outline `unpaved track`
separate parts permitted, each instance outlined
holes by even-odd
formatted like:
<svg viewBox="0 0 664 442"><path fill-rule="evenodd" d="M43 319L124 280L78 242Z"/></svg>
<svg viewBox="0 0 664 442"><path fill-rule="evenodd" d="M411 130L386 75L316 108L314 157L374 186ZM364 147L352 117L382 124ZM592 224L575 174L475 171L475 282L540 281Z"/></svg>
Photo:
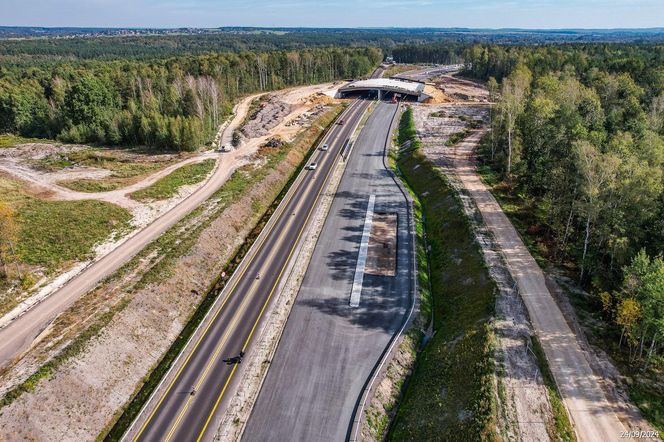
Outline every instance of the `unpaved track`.
<svg viewBox="0 0 664 442"><path fill-rule="evenodd" d="M148 244L174 225L211 196L221 187L236 168L245 163L241 158L247 153L241 149L223 155L212 175L205 184L187 198L143 229L139 231L111 252L92 264L43 301L32 308L0 330L0 367L4 366L30 347L35 338L50 324L55 317L69 307L81 296L93 288L97 283L115 272ZM235 117L225 130L222 139L228 139L236 127L243 121L253 97L245 98L236 108Z"/></svg>
<svg viewBox="0 0 664 442"><path fill-rule="evenodd" d="M475 170L473 152L484 132L478 131L456 146L450 155L452 166L460 181L479 209L488 228L495 237L495 243L500 247L510 272L517 284L519 292L524 301L534 328L541 342L552 372L574 424L578 436L581 441L601 441L618 440L625 429L619 420L601 388L599 379L593 372L582 349L546 285L543 273L523 243L517 232Z"/></svg>
<svg viewBox="0 0 664 442"><path fill-rule="evenodd" d="M126 195L150 186L163 177L186 165L201 162L207 159L216 159L220 155L212 151L208 151L176 163L152 174L138 182L116 190L104 192L82 192L72 190L53 182L42 173L27 166L23 166L15 161L6 161L0 164L0 170L18 178L45 189L51 193L51 199L73 201L94 199L115 204L128 209L132 209L144 205Z"/></svg>

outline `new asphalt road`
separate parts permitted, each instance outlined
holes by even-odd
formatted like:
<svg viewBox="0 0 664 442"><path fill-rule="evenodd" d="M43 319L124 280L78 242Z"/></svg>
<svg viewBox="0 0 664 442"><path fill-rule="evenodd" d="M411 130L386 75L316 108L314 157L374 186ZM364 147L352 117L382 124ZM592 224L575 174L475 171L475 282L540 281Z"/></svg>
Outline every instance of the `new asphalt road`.
<svg viewBox="0 0 664 442"><path fill-rule="evenodd" d="M229 358L236 357L242 352L250 352L252 343L257 338L254 334L291 258L297 244L324 187L345 141L364 112L368 103L356 100L343 114L344 125L334 125L324 141L329 144L329 151L317 150L311 160L319 163L316 171L305 171L295 182L253 247L220 296L204 326L185 349L172 372L145 408L128 434L133 440L190 441L212 438L214 431L212 423L226 405L238 365L226 362Z"/></svg>
<svg viewBox="0 0 664 442"><path fill-rule="evenodd" d="M354 145L343 177L331 207L275 355L242 439L249 442L272 441L342 441L349 437L355 410L366 383L381 356L406 318L411 303L413 258L406 199L385 167L382 159L396 105L380 102L372 113ZM375 196L374 213L396 213L398 218L397 235L397 276L377 276L365 274L358 308L349 307L349 303L370 194Z"/></svg>

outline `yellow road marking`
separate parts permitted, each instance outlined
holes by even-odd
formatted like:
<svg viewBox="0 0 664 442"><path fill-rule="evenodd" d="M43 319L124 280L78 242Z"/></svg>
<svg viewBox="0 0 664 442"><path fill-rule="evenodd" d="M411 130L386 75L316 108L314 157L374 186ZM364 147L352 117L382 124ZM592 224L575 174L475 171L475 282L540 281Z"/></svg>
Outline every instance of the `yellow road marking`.
<svg viewBox="0 0 664 442"><path fill-rule="evenodd" d="M313 204L310 208L308 213L295 241L289 252L288 256L263 306L243 346L242 351L245 350L257 326L260 321L269 302L276 288L279 283L284 271L287 266L314 209L334 167L331 167L326 176L322 185L317 194ZM207 419L196 441L200 442L220 402L235 371L235 367L230 374L221 392L216 401L214 406Z"/></svg>
<svg viewBox="0 0 664 442"><path fill-rule="evenodd" d="M249 267L253 262L254 258L258 255L261 249L277 223L276 220L269 228L267 232L263 237L256 251L249 259L239 275L228 292L221 305L201 334L197 342L187 356L183 364L180 368L155 407L132 441L137 442L160 407L168 394L178 379L191 358L222 310ZM293 191L282 203L282 214L286 207L297 192ZM359 106L354 109L352 105L342 114L352 114ZM334 139L333 143L337 141L343 131L343 129ZM234 368L229 377L229 381L235 370ZM316 198L314 205L317 200Z"/></svg>
<svg viewBox="0 0 664 442"><path fill-rule="evenodd" d="M196 442L200 442L203 436L211 418L218 405L226 390L234 373L237 368L237 363L233 368L228 378L225 383L219 396L216 401L212 412L206 421L204 428L197 438Z"/></svg>
<svg viewBox="0 0 664 442"><path fill-rule="evenodd" d="M227 327L221 339L216 346L213 355L209 359L203 372L199 377L193 388L198 391L207 377L208 372L217 360L221 351L228 340L239 320L245 312L250 301L257 292L252 284L249 292L245 294L242 302L235 313L230 324ZM164 442L170 441L184 415L185 415L190 403L193 398L190 396L184 406L180 411L176 420L171 427ZM274 247L268 256L265 262L269 262L276 253L278 248ZM285 229L277 239L277 244L281 242L286 233Z"/></svg>

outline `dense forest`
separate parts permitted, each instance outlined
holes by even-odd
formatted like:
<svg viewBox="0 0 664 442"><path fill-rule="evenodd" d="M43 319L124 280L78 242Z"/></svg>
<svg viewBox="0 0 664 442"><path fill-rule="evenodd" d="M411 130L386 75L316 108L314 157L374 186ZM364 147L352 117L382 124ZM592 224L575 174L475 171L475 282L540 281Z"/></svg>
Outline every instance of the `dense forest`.
<svg viewBox="0 0 664 442"><path fill-rule="evenodd" d="M656 29L592 30L542 30L506 29L502 30L453 28L448 29L426 28L337 28L260 28L232 27L213 29L184 28L180 29L60 28L0 27L0 64L28 65L39 62L99 59L149 59L223 52L263 52L275 50L299 50L309 48L348 47L377 47L390 56L394 48L396 58L409 62L417 58L422 62L445 62L445 53L460 55L459 47L480 43L517 44L524 45L564 43L617 42L660 42L664 40L664 34Z"/></svg>
<svg viewBox="0 0 664 442"><path fill-rule="evenodd" d="M318 48L347 47L374 47L386 49L402 43L431 41L434 37L425 35L366 33L356 31L311 33L255 32L243 31L205 34L199 35L161 35L36 39L0 39L0 63L21 65L56 61L85 60L97 59L110 60L121 59L150 60L185 55L198 55L225 52L264 52L282 50L298 50Z"/></svg>
<svg viewBox="0 0 664 442"><path fill-rule="evenodd" d="M419 63L442 64L456 64L460 63L464 60L463 56L468 45L450 43L444 42L439 43L429 44L424 45L420 44L404 44L394 47L391 51L394 60L399 63Z"/></svg>
<svg viewBox="0 0 664 442"><path fill-rule="evenodd" d="M530 48L479 45L466 51L467 74L487 81L496 104L492 114L492 133L486 160L501 173L511 192L533 202L533 210L540 212L550 257L560 263L573 262L580 281L598 297L605 316L619 330L619 345L628 346L630 364L647 364L664 348L664 136L664 46L644 45L597 45Z"/></svg>
<svg viewBox="0 0 664 442"><path fill-rule="evenodd" d="M294 85L319 83L346 78L360 77L369 73L382 59L382 51L372 48L322 48L287 51L222 53L143 61L89 61L85 62L36 64L28 68L15 66L0 66L0 133L9 132L31 137L56 138L63 141L77 143L89 142L107 145L144 145L157 149L194 150L213 136L223 116L229 113L234 98L243 94L278 89Z"/></svg>

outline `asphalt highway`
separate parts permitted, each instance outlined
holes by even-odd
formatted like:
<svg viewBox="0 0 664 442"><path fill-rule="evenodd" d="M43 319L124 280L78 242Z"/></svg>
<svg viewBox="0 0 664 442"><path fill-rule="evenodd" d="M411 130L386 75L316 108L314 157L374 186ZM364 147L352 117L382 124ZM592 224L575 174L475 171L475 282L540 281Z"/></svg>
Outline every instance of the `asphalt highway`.
<svg viewBox="0 0 664 442"><path fill-rule="evenodd" d="M311 159L319 164L315 171L306 171L300 175L247 256L220 296L220 300L214 307L204 328L199 332L181 355L174 370L166 379L161 389L146 406L128 435L135 440L156 441L195 441L212 438L215 418L226 405L229 398L228 390L233 388L233 378L239 365L224 361L250 351L256 336L254 332L258 327L298 243L334 165L338 161L341 148L368 106L367 102L357 101L352 103L340 118L344 121L343 125L334 125L322 142L330 144L327 152L317 149Z"/></svg>
<svg viewBox="0 0 664 442"><path fill-rule="evenodd" d="M382 162L383 152L396 105L381 102L372 112L353 147L342 180L336 193L278 347L242 438L248 442L275 441L342 441L349 438L358 401L375 366L406 318L411 299L413 259L406 200ZM392 213L397 215L397 263L396 276L364 275L358 308L352 308L349 303L370 195L375 197L374 213Z"/></svg>

